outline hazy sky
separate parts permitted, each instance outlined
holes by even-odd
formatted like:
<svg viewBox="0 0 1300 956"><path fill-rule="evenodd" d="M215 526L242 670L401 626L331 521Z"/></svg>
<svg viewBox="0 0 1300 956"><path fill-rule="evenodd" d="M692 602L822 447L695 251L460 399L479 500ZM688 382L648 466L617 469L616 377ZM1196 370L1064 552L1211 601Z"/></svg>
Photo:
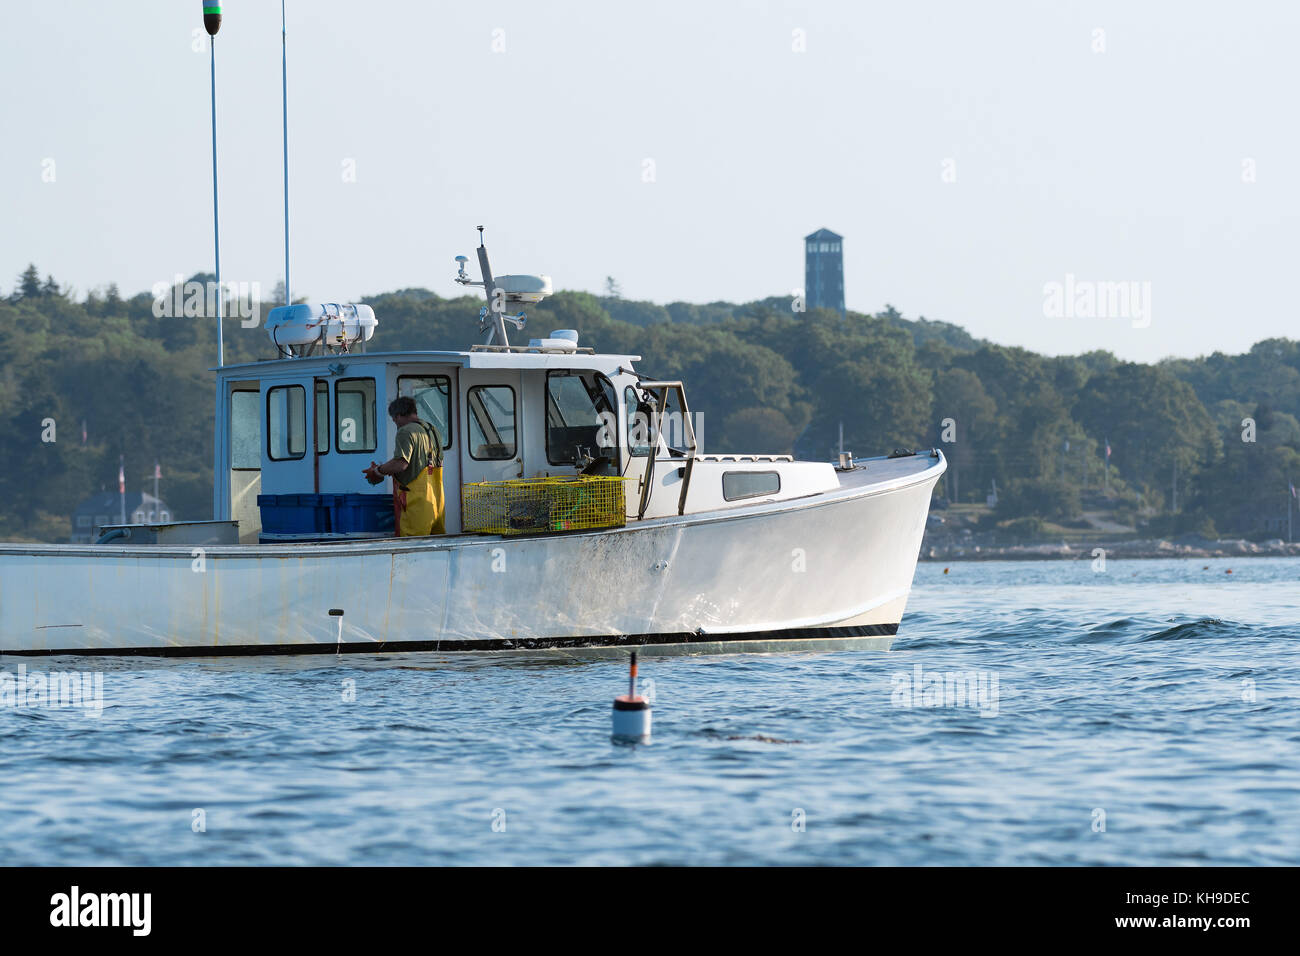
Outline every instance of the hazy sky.
<svg viewBox="0 0 1300 956"><path fill-rule="evenodd" d="M824 225L844 235L848 307L871 312L890 302L904 313L957 323L979 336L1055 354L1105 348L1132 359L1242 350L1264 336L1296 335L1300 137L1295 98L1300 85L1300 5L1292 3L1054 2L496 2L289 0L289 112L293 291L332 302L413 285L453 296L454 255L471 254L482 222L497 272L549 272L558 288L598 291L611 274L629 299L746 301L802 287L802 236ZM80 293L115 280L127 295L212 266L208 52L194 52L201 0L43 0L6 5L0 32L0 291L31 261ZM217 43L223 278L273 285L283 275L279 2L231 0ZM1075 280L1150 283L1150 320L1045 315L1045 283Z"/></svg>

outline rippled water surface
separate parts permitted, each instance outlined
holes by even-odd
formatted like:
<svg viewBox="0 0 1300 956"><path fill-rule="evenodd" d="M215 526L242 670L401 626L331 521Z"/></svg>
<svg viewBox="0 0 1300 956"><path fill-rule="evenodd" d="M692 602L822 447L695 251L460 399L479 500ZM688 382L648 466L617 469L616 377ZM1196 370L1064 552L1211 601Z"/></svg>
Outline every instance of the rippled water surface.
<svg viewBox="0 0 1300 956"><path fill-rule="evenodd" d="M1293 559L1110 561L1102 574L1087 562L923 564L893 651L651 658L641 668L655 690L654 743L630 748L609 742L610 702L625 683L625 663L557 657L405 655L213 660L0 659L0 671L98 670L103 673L104 713L0 706L0 853L8 864L1095 864L1300 864L1300 561ZM976 702L956 700L957 675L974 676Z"/></svg>

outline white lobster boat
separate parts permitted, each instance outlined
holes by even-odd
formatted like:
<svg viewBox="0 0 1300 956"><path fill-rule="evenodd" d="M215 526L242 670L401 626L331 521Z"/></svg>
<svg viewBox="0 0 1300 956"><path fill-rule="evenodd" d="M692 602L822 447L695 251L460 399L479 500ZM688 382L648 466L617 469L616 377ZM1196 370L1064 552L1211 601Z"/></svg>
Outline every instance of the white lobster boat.
<svg viewBox="0 0 1300 956"><path fill-rule="evenodd" d="M376 317L367 306L294 306L273 310L267 322L279 359L216 368L214 522L108 528L96 545L0 545L0 653L190 655L566 649L608 655L630 645L651 653L888 646L903 617L934 487L946 464L939 451L828 463L797 461L788 456L701 454L681 382L651 381L634 371L638 356L594 353L565 330L511 347L505 324L523 325L522 307L550 294L547 276L493 276L481 243L482 282L470 282L461 261L458 282L483 287L489 303L479 317L486 342L467 351L367 352ZM620 527L484 535L467 529L459 492L482 483L582 474L621 477L627 490ZM393 538L390 497L374 495L361 470L391 453L395 430L384 409L397 395L411 395L443 438L446 536Z"/></svg>

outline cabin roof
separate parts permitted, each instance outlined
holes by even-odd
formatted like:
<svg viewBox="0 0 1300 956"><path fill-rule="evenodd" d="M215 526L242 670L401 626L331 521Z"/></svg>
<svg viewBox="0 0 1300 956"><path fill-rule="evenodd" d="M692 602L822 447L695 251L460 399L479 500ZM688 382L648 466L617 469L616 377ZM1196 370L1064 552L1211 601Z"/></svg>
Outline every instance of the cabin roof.
<svg viewBox="0 0 1300 956"><path fill-rule="evenodd" d="M275 359L213 367L208 370L227 375L236 372L258 372L279 371L289 368L325 368L339 364L393 364L419 362L456 365L465 368L495 368L548 369L563 368L592 369L613 372L641 359L639 355L599 353L524 352L409 350L392 352L360 352Z"/></svg>

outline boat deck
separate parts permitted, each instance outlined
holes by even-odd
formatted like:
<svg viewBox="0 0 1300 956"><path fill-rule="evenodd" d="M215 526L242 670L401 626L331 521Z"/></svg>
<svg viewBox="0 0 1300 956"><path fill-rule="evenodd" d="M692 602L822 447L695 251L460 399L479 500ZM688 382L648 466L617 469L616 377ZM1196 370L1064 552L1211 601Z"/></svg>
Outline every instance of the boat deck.
<svg viewBox="0 0 1300 956"><path fill-rule="evenodd" d="M370 536L334 541L286 541L202 546L203 554L211 556L284 556L309 552L316 554L371 553L376 550L393 551L423 551L556 536L620 534L668 526L734 520L765 512L815 508L859 495L884 493L931 478L932 471L947 469L941 452L929 449L910 456L855 459L853 470L837 471L840 487L803 497L774 501L769 500L707 511L644 519L616 528L507 537L477 533L415 538L376 537ZM162 556L191 555L196 545L122 544L48 544L0 543L0 555L66 556L120 554L142 557L154 554Z"/></svg>

